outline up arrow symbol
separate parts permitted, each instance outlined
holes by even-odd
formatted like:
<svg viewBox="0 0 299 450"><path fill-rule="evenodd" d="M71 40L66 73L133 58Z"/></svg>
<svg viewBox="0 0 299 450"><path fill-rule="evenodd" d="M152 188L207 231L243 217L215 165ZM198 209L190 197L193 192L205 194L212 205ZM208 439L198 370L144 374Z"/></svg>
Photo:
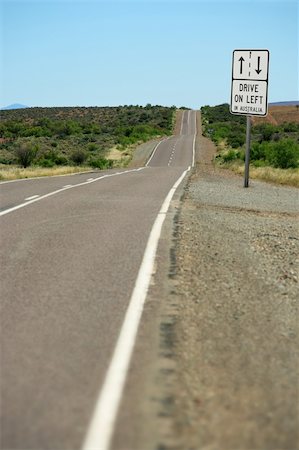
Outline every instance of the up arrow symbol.
<svg viewBox="0 0 299 450"><path fill-rule="evenodd" d="M242 74L243 68L243 62L245 61L243 57L241 56L239 60L240 62L240 74Z"/></svg>
<svg viewBox="0 0 299 450"><path fill-rule="evenodd" d="M258 57L258 63L257 61L258 66L256 70L257 74L261 74L259 73L263 70L260 69L260 57Z"/></svg>

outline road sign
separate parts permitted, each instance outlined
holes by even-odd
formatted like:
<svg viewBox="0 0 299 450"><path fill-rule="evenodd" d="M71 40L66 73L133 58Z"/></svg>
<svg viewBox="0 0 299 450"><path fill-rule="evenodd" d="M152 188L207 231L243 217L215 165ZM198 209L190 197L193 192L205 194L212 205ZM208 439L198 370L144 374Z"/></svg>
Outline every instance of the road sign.
<svg viewBox="0 0 299 450"><path fill-rule="evenodd" d="M267 115L268 109L268 78L269 54L269 50L235 50L233 53L232 74L231 101L230 109L232 114L245 115L256 115L263 116Z"/></svg>

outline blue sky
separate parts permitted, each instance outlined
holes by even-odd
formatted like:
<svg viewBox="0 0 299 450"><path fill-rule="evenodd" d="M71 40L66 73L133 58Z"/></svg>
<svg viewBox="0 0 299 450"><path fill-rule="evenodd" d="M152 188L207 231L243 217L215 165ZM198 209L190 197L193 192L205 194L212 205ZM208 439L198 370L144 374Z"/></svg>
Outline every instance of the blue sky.
<svg viewBox="0 0 299 450"><path fill-rule="evenodd" d="M298 0L239 0L235 1L169 0L110 1L44 0L26 1L0 0L0 56L1 60L0 79L0 106L18 102L31 106L109 106L129 104L155 104L185 106L196 108L206 104L212 105L230 101L231 71L232 53L234 49L270 49L269 101L298 100Z"/></svg>

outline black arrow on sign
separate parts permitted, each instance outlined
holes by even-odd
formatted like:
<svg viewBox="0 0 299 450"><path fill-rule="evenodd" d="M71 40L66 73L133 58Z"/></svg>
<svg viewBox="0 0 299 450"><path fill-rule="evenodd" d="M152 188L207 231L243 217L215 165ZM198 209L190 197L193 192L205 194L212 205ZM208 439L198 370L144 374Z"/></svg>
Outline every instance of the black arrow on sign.
<svg viewBox="0 0 299 450"><path fill-rule="evenodd" d="M245 61L243 57L241 56L239 60L240 62L240 74L242 74L243 66L243 62Z"/></svg>
<svg viewBox="0 0 299 450"><path fill-rule="evenodd" d="M259 74L262 70L260 68L260 57L258 57L258 66L256 70L257 74Z"/></svg>

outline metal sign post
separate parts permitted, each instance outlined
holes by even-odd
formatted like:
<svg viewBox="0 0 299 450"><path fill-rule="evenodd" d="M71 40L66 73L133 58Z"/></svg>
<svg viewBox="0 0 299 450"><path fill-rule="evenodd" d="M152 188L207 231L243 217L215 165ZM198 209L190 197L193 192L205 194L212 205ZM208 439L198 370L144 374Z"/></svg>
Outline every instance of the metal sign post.
<svg viewBox="0 0 299 450"><path fill-rule="evenodd" d="M244 183L244 187L247 188L249 184L249 171L250 155L250 151L251 131L251 116L247 116L247 120L246 137L246 145L245 160L245 164Z"/></svg>
<svg viewBox="0 0 299 450"><path fill-rule="evenodd" d="M230 113L234 114L247 116L246 145L245 166L244 187L248 187L249 179L250 146L251 128L251 116L266 116L268 112L268 80L269 50L234 50L233 54L231 96Z"/></svg>

